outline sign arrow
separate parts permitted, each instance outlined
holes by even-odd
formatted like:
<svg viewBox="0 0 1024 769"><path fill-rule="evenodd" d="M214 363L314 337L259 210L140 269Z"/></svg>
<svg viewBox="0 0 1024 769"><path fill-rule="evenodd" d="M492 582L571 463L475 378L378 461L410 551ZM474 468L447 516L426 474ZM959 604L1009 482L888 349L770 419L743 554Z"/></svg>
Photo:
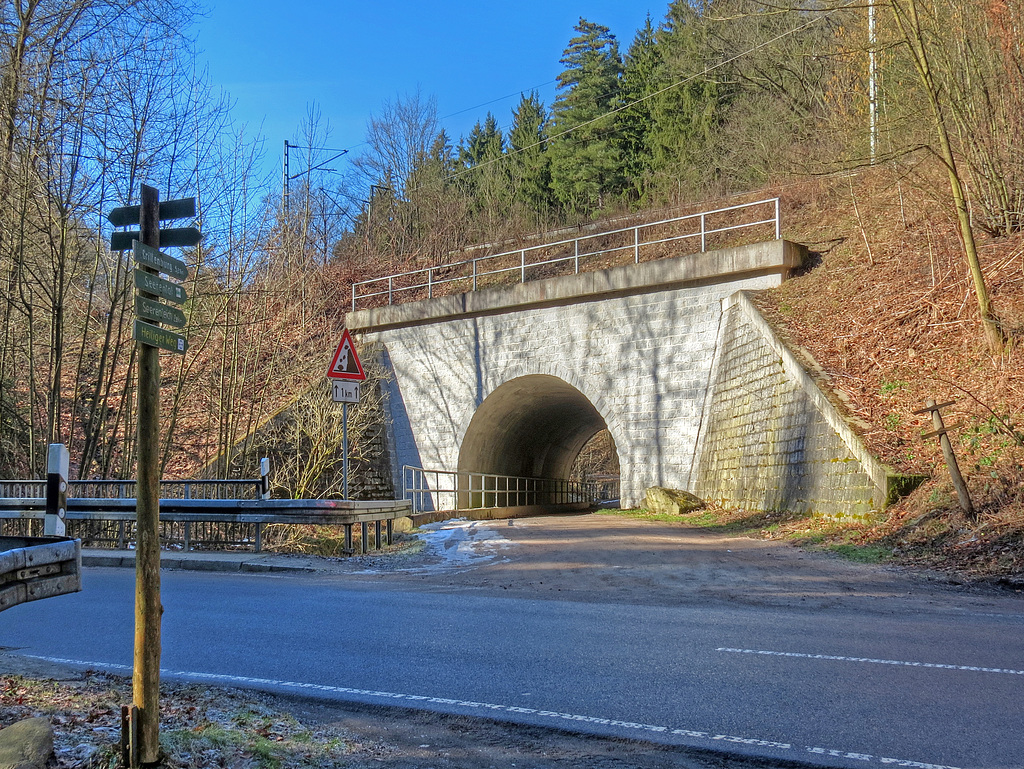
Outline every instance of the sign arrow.
<svg viewBox="0 0 1024 769"><path fill-rule="evenodd" d="M185 263L146 245L134 240L133 245L134 258L137 263L158 270L179 280L185 280L188 276L188 271Z"/></svg>
<svg viewBox="0 0 1024 769"><path fill-rule="evenodd" d="M187 294L184 288L177 284L158 277L141 269L136 268L134 272L134 280L137 290L169 299L178 304L183 304L187 299Z"/></svg>
<svg viewBox="0 0 1024 769"><path fill-rule="evenodd" d="M158 219L162 221L171 219L194 218L196 214L196 204L195 197L160 202L158 206ZM140 205L115 208L108 214L107 219L114 227L122 227L140 223Z"/></svg>
<svg viewBox="0 0 1024 769"><path fill-rule="evenodd" d="M183 327L186 323L186 317L181 311L174 307L140 296L136 295L135 300L136 315L143 319L165 324L177 328Z"/></svg>
<svg viewBox="0 0 1024 769"><path fill-rule="evenodd" d="M139 320L134 320L133 338L145 345L156 347L181 354L185 353L188 348L187 339L180 335Z"/></svg>
<svg viewBox="0 0 1024 769"><path fill-rule="evenodd" d="M159 230L161 247L188 247L197 245L202 240L202 234L197 228L191 227L184 228L167 228ZM124 251L132 248L132 241L142 241L139 230L131 231L116 231L111 234L110 247L111 251Z"/></svg>

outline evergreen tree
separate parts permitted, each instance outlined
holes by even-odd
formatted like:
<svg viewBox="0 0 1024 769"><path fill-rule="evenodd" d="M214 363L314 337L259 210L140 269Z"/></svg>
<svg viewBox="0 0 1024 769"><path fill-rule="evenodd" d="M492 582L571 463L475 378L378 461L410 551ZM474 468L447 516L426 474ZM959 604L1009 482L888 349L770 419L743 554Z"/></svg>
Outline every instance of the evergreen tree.
<svg viewBox="0 0 1024 769"><path fill-rule="evenodd" d="M516 200L532 213L545 213L551 204L549 162L546 143L548 115L537 93L533 92L529 96L521 95L520 103L513 113L513 121L509 136L509 168Z"/></svg>
<svg viewBox="0 0 1024 769"><path fill-rule="evenodd" d="M662 52L657 43L655 30L648 15L644 25L637 33L625 57L622 81L622 97L626 106L619 118L625 175L631 192L640 202L644 202L652 171L651 136L654 126L651 95L657 91L662 63Z"/></svg>
<svg viewBox="0 0 1024 769"><path fill-rule="evenodd" d="M459 160L471 172L463 175L465 189L469 197L469 208L476 218L481 238L497 237L506 227L512 204L512 188L508 169L502 159L504 152L504 138L493 114L488 112L483 125L478 121L467 137L460 141Z"/></svg>
<svg viewBox="0 0 1024 769"><path fill-rule="evenodd" d="M460 142L458 153L460 162L467 168L472 168L484 162L500 157L504 149L504 138L495 118L492 113L488 112L483 125L478 120L468 137L464 137Z"/></svg>
<svg viewBox="0 0 1024 769"><path fill-rule="evenodd" d="M575 29L579 34L571 39L560 62L568 68L558 76L558 93L553 108L553 126L549 152L551 160L551 185L556 198L572 212L590 214L601 208L609 196L618 192L623 184L622 152L618 142L618 116L610 113L620 105L622 64L616 39L608 28L581 18Z"/></svg>
<svg viewBox="0 0 1024 769"><path fill-rule="evenodd" d="M712 156L716 128L721 123L727 95L726 89L705 72L713 54L707 39L708 28L702 13L703 7L684 0L675 0L670 4L665 21L659 29L656 37L661 56L660 73L657 90L669 88L651 99L652 128L649 141L654 172L663 198L673 198L684 192L696 193L717 175Z"/></svg>

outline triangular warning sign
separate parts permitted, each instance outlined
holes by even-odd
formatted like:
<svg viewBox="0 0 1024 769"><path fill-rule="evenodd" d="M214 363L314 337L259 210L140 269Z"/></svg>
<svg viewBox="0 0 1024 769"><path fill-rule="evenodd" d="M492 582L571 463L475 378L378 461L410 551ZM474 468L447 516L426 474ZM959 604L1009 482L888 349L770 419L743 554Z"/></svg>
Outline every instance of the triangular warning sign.
<svg viewBox="0 0 1024 769"><path fill-rule="evenodd" d="M355 347L349 331L345 329L341 340L325 375L329 378L363 381L367 378L356 353Z"/></svg>

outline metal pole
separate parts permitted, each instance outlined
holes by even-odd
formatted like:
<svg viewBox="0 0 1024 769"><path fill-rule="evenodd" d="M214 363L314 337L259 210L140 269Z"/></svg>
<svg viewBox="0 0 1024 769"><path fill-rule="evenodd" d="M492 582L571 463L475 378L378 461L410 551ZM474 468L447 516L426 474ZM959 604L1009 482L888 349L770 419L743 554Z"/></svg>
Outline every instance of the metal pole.
<svg viewBox="0 0 1024 769"><path fill-rule="evenodd" d="M876 158L877 126L877 66L875 46L876 41L875 22L875 0L870 0L868 6L869 65L868 84L869 118L869 139L871 164L875 164Z"/></svg>
<svg viewBox="0 0 1024 769"><path fill-rule="evenodd" d="M50 444L48 450L46 497L46 510L44 524L44 535L49 536L66 536L66 515L69 466L69 452L64 444Z"/></svg>
<svg viewBox="0 0 1024 769"><path fill-rule="evenodd" d="M161 645L161 623L159 525L160 371L159 349L139 342L137 442L136 537L136 583L133 694L134 705L138 707L140 723L133 733L138 735L139 745L133 747L132 754L142 764L155 764L159 759L159 693ZM145 245L159 249L159 194L156 188L141 185L140 237Z"/></svg>
<svg viewBox="0 0 1024 769"><path fill-rule="evenodd" d="M348 433L348 403L343 401L343 497L344 500L349 500L349 495L348 468L349 458Z"/></svg>
<svg viewBox="0 0 1024 769"><path fill-rule="evenodd" d="M283 173L282 206L285 220L287 219L289 210L289 144L288 140L284 140Z"/></svg>

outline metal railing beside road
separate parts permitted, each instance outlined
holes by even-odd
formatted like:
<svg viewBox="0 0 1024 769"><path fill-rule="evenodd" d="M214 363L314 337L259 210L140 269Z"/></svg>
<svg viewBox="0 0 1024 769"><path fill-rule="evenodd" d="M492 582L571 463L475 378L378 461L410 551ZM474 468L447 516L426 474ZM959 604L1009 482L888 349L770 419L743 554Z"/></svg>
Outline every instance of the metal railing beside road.
<svg viewBox="0 0 1024 769"><path fill-rule="evenodd" d="M160 497L167 499L260 499L264 483L262 479L235 479L231 480L160 480ZM68 482L68 498L135 499L136 480L73 480ZM46 480L0 480L0 498L40 498L46 495Z"/></svg>
<svg viewBox="0 0 1024 769"><path fill-rule="evenodd" d="M596 503L602 499L602 487L598 484L557 479L513 476L486 473L433 470L406 465L403 469L403 491L405 499L412 502L412 513L534 506L550 506L580 503Z"/></svg>
<svg viewBox="0 0 1024 769"><path fill-rule="evenodd" d="M485 280L497 276L512 276L518 284L527 282L527 272L545 266L572 264L571 274L580 274L581 261L596 257L632 252L634 263L641 263L641 252L663 244L699 239L701 253L706 251L709 237L732 231L772 225L774 238L781 238L780 198L772 198L608 231L600 232L462 261L404 272L357 282L352 285L352 311L358 310L360 301L377 299L376 304L396 304L408 299L433 298L436 292L451 284L462 291L477 290L483 281L489 286L498 281ZM754 220L714 226L708 220L737 213L754 211ZM690 232L665 234L664 230L692 221L695 225ZM601 245L601 240L613 240L620 236L621 244L609 246ZM554 257L542 252L556 250ZM757 213L761 210L772 211L770 215Z"/></svg>

